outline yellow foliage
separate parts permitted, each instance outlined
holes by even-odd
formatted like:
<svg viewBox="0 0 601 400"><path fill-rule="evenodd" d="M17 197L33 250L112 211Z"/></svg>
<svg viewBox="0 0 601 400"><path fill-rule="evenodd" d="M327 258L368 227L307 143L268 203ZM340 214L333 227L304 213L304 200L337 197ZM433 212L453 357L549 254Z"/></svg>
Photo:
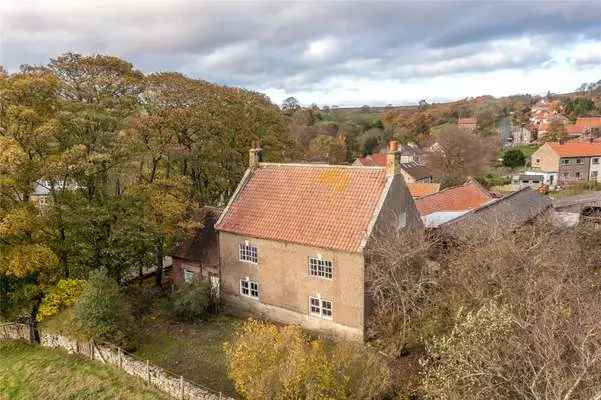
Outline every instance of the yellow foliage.
<svg viewBox="0 0 601 400"><path fill-rule="evenodd" d="M18 172L20 168L25 161L27 156L25 152L21 147L16 140L4 136L0 136L0 171L6 173L10 173L12 174Z"/></svg>
<svg viewBox="0 0 601 400"><path fill-rule="evenodd" d="M34 216L32 213L30 208L26 207L20 207L12 210L0 220L0 237L6 237L19 235L32 232L34 227L33 220L34 222Z"/></svg>
<svg viewBox="0 0 601 400"><path fill-rule="evenodd" d="M60 280L57 285L45 296L40 306L37 317L38 321L51 317L59 313L62 309L75 304L86 289L88 283L84 280L68 279L64 280Z"/></svg>
<svg viewBox="0 0 601 400"><path fill-rule="evenodd" d="M51 249L46 246L39 244L23 244L12 246L0 262L0 272L4 274L18 278L22 278L33 273L51 270L57 267L59 263L58 258Z"/></svg>
<svg viewBox="0 0 601 400"><path fill-rule="evenodd" d="M333 343L312 339L297 326L278 327L270 324L249 319L235 336L232 343L224 345L229 365L229 373L239 393L247 399L267 398L276 400L305 399L316 400L369 399L378 398L388 389L390 380L388 368L377 356L358 343L337 342Z"/></svg>

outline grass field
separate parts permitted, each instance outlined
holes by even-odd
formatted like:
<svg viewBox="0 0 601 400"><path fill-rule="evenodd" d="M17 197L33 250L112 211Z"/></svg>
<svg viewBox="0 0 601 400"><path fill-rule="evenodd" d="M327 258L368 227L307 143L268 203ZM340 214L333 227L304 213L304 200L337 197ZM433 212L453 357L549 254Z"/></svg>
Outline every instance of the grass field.
<svg viewBox="0 0 601 400"><path fill-rule="evenodd" d="M134 354L138 357L149 360L153 363L176 374L181 375L192 381L203 385L217 391L232 395L236 394L233 384L227 376L227 369L223 345L232 338L233 333L242 323L241 319L222 315L211 317L207 320L188 324L167 322L158 317L154 323L149 319L145 321L140 343L138 349Z"/></svg>
<svg viewBox="0 0 601 400"><path fill-rule="evenodd" d="M0 343L0 400L36 400L40 399L49 400L105 400L124 399L131 400L168 400L168 396L162 394L139 379L128 376L111 367L76 356L70 355L63 351L35 346L16 341Z"/></svg>

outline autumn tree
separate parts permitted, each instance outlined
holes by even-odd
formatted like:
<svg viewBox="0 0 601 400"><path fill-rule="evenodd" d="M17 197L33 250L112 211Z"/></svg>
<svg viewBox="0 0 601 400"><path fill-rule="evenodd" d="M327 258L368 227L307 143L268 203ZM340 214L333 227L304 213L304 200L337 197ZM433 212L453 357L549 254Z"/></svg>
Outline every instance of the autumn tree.
<svg viewBox="0 0 601 400"><path fill-rule="evenodd" d="M235 335L231 343L226 344L225 348L228 361L228 371L238 391L244 398L251 399L265 398L274 399L379 399L389 389L390 373L380 357L358 343L337 342L329 344L319 339L312 339L298 327L294 326L279 327L271 324L249 319Z"/></svg>
<svg viewBox="0 0 601 400"><path fill-rule="evenodd" d="M548 124L548 131L540 139L545 142L557 142L565 140L567 137L567 131L565 125L560 120L554 119Z"/></svg>
<svg viewBox="0 0 601 400"><path fill-rule="evenodd" d="M287 97L283 102L281 107L283 112L289 115L291 115L296 111L300 109L300 104L296 98L294 97Z"/></svg>
<svg viewBox="0 0 601 400"><path fill-rule="evenodd" d="M0 76L0 112L2 113L0 135L0 274L7 282L0 300L11 296L29 316L32 338L36 339L37 331L35 324L37 313L45 291L57 281L58 258L48 243L49 233L46 228L44 215L30 201L36 183L41 179L44 165L55 151L55 145L59 127L56 117L56 109L57 79L45 70L24 67L21 72L8 76Z"/></svg>
<svg viewBox="0 0 601 400"><path fill-rule="evenodd" d="M427 163L437 178L442 181L448 180L456 182L464 180L469 176L479 176L491 165L494 160L497 146L494 138L483 138L478 135L470 133L456 127L448 127L441 131L437 137L438 150L429 153L426 158Z"/></svg>
<svg viewBox="0 0 601 400"><path fill-rule="evenodd" d="M424 361L424 376L423 389L428 398L445 399L589 399L601 395L601 352L599 291L594 272L601 261L599 252L589 250L598 245L598 235L593 235L594 228L584 224L574 228L560 231L553 229L546 219L520 229L512 235L496 233L494 228L482 227L484 234L472 238L444 255L446 268L441 270L439 306L456 312L455 320L449 332L432 341Z"/></svg>

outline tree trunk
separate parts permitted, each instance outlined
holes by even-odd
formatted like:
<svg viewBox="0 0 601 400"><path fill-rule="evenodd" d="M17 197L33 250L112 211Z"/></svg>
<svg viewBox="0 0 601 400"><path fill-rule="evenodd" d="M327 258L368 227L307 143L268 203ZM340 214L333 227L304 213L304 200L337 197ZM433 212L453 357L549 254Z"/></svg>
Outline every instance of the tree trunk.
<svg viewBox="0 0 601 400"><path fill-rule="evenodd" d="M163 251L163 243L161 237L156 237L156 262L155 285L158 287L162 288L163 268L163 260L164 256Z"/></svg>
<svg viewBox="0 0 601 400"><path fill-rule="evenodd" d="M33 343L39 343L40 341L39 333L37 325L37 314L41 303L43 298L41 294L35 297L35 301L30 313L29 320L30 342Z"/></svg>

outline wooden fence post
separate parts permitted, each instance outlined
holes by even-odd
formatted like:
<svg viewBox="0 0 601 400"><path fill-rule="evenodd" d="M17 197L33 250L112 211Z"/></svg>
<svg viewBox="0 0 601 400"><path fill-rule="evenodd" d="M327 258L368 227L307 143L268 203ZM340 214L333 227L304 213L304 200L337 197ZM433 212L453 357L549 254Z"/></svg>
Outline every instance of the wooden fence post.
<svg viewBox="0 0 601 400"><path fill-rule="evenodd" d="M146 360L146 367L147 377L147 381L149 384L151 380L150 375L149 360Z"/></svg>
<svg viewBox="0 0 601 400"><path fill-rule="evenodd" d="M120 347L117 347L118 359L118 364L120 369L122 369L123 362L122 357L122 352Z"/></svg>
<svg viewBox="0 0 601 400"><path fill-rule="evenodd" d="M94 347L93 342L90 342L89 345L90 352L90 356L91 360L94 360Z"/></svg>
<svg viewBox="0 0 601 400"><path fill-rule="evenodd" d="M184 385L183 376L180 375L180 400L184 400Z"/></svg>

